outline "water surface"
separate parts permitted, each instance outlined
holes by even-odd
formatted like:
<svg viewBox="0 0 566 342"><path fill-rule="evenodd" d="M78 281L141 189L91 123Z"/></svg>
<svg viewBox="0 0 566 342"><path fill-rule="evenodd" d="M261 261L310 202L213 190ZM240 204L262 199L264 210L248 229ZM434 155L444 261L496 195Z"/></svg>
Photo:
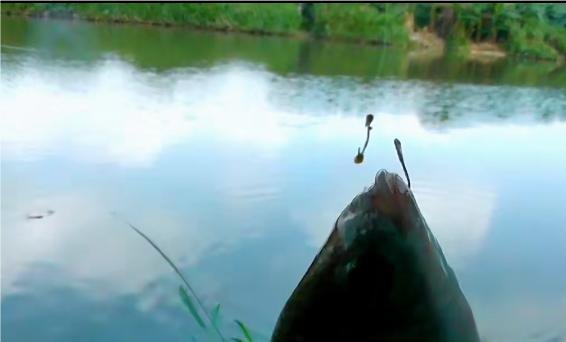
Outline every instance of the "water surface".
<svg viewBox="0 0 566 342"><path fill-rule="evenodd" d="M234 318L247 322L259 340L267 340L284 303L328 235L339 212L358 193L371 184L378 168L401 172L393 146L395 136L402 141L416 199L456 273L475 314L481 335L487 341L558 341L566 338L566 191L566 79L562 66L504 61L491 64L419 57L390 49L262 37L254 37L137 26L96 25L82 22L2 19L1 82L2 141L1 218L2 339L6 341L121 340L150 341L186 341L202 335L177 296L178 279L154 250L110 213L115 212L143 229L176 261L209 307L221 302L227 334L235 335ZM364 143L364 114L375 114L373 135L363 165L352 163L357 147ZM55 212L39 220L27 220L28 213Z"/></svg>

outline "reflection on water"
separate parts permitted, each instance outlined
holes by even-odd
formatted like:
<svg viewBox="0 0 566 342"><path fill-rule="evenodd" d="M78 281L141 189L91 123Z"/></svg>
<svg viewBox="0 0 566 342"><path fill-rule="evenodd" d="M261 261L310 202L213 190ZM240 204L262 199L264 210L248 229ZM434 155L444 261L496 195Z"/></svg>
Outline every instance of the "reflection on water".
<svg viewBox="0 0 566 342"><path fill-rule="evenodd" d="M487 72L484 67L456 66L463 82L451 82L453 70L435 78L435 64L388 56L390 52L358 47L289 41L276 38L256 38L133 27L95 26L85 23L2 21L2 67L0 101L2 116L2 337L8 340L185 340L198 330L175 296L178 281L164 262L147 244L109 214L115 210L145 230L182 268L209 306L221 302L228 322L235 317L248 323L260 338L267 339L284 302L328 234L337 215L354 195L370 184L379 167L401 172L392 143L394 137L401 138L420 207L454 268L474 310L482 336L489 341L527 340L542 341L566 337L566 275L562 271L566 254L566 216L559 204L566 202L566 174L566 93L556 72L537 79L502 64ZM364 114L375 113L374 130L364 165L353 165L353 158L364 137ZM54 210L54 214L41 220L26 220L27 213Z"/></svg>

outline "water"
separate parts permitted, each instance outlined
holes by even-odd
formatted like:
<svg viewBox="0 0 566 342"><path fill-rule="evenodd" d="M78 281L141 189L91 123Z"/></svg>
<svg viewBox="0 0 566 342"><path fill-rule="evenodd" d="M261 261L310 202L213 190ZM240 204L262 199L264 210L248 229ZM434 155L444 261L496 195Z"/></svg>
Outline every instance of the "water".
<svg viewBox="0 0 566 342"><path fill-rule="evenodd" d="M98 25L78 22L30 21L2 18L1 130L2 138L2 245L2 337L4 341L123 340L148 341L185 341L202 336L177 295L179 280L155 250L110 213L115 212L143 229L175 260L210 308L221 302L227 336L238 334L232 319L246 321L259 341L268 338L282 306L329 233L338 214L352 198L372 182L375 172L382 167L402 174L392 141L401 138L417 201L458 276L485 341L557 341L566 339L566 191L566 79L564 69L551 64L504 62L488 64L410 56L398 51L353 45L326 44L278 38L263 38L136 26ZM365 141L364 114L376 115L365 163L354 165L355 151ZM55 212L37 220L26 219L27 214Z"/></svg>

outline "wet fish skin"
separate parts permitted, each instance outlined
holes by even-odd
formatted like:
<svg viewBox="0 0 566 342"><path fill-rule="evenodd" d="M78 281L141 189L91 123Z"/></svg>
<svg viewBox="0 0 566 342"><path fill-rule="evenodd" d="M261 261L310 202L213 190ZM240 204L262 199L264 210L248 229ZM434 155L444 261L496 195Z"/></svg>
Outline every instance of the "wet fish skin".
<svg viewBox="0 0 566 342"><path fill-rule="evenodd" d="M479 338L473 314L452 270L447 263L440 247L422 216L412 193L398 175L382 170L377 173L374 185L351 202L339 216L327 241L288 300L280 315L271 341L413 341L478 342Z"/></svg>

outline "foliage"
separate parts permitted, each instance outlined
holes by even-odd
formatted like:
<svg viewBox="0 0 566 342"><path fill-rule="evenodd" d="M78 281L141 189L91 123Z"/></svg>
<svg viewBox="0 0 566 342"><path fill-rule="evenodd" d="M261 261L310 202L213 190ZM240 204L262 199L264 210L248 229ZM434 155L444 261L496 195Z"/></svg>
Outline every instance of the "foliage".
<svg viewBox="0 0 566 342"><path fill-rule="evenodd" d="M566 6L558 4L538 3L476 3L454 4L416 4L414 12L415 23L417 27L436 31L442 25L450 25L452 28L447 40L449 50L465 52L471 41L490 41L496 43L503 43L512 54L522 57L553 60L566 51ZM452 22L444 22L448 19L442 15L446 11L453 11L456 19Z"/></svg>
<svg viewBox="0 0 566 342"><path fill-rule="evenodd" d="M315 27L315 31L321 36L346 39L361 40L378 43L406 47L409 41L408 34L404 25L404 14L403 7L392 5L382 5L383 7L367 4L317 4L317 17Z"/></svg>
<svg viewBox="0 0 566 342"><path fill-rule="evenodd" d="M526 58L535 58L552 60L558 58L558 52L549 45L543 41L544 33L536 30L530 31L526 30L518 24L512 24L510 27L510 38L507 44L509 51L518 56Z"/></svg>
<svg viewBox="0 0 566 342"><path fill-rule="evenodd" d="M551 26L546 29L545 36L546 41L556 49L560 54L566 55L566 28L562 27Z"/></svg>
<svg viewBox="0 0 566 342"><path fill-rule="evenodd" d="M509 52L520 57L555 60L559 56L559 52L564 53L565 41L565 32L566 12L563 6L558 6L554 4L526 3L507 4L503 3L494 3L482 4L478 3L471 5L462 5L459 17L464 24L468 37L478 41L489 40L495 42L503 42Z"/></svg>
<svg viewBox="0 0 566 342"><path fill-rule="evenodd" d="M446 43L446 52L450 55L459 57L468 55L470 50L470 40L469 40L464 27L460 22L454 28L451 33L447 38Z"/></svg>

